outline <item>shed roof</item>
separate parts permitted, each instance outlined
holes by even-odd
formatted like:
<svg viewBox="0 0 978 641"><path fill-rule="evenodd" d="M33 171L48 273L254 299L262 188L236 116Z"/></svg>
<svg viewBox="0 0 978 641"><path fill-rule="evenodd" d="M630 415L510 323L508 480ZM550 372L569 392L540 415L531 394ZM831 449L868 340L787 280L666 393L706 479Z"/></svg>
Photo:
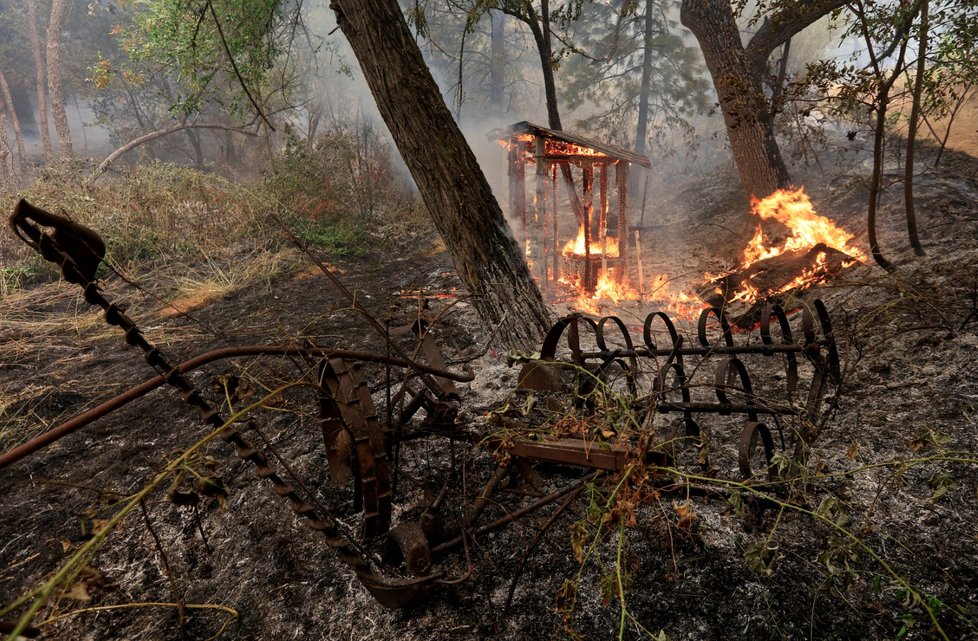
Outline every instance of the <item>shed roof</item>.
<svg viewBox="0 0 978 641"><path fill-rule="evenodd" d="M593 150L605 156L638 164L645 167L651 167L650 161L647 157L619 147L567 132L555 130L526 121L522 121L512 125L506 130L499 130L497 137L501 140L508 140L517 135L524 134L529 134L549 140L557 140Z"/></svg>

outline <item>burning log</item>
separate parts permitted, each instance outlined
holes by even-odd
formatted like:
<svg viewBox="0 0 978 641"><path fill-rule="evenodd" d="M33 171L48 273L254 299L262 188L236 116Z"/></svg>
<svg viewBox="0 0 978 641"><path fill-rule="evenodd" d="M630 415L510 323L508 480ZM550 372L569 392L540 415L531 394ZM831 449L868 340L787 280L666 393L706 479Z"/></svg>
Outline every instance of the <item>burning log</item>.
<svg viewBox="0 0 978 641"><path fill-rule="evenodd" d="M822 243L818 243L809 249L790 251L768 258L759 260L740 270L713 279L698 292L700 299L715 308L728 309L744 306L744 312L735 314L735 324L744 326L754 323L761 308L769 303L778 302L786 296L803 289L840 272L855 261L852 257Z"/></svg>

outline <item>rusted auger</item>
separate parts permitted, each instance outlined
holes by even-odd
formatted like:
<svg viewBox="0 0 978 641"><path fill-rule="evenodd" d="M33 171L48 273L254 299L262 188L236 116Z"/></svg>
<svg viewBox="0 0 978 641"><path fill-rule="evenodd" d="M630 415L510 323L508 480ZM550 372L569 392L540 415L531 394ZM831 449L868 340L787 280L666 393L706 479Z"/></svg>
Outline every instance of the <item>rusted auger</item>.
<svg viewBox="0 0 978 641"><path fill-rule="evenodd" d="M445 577L438 573L429 573L429 565L414 563L414 576L397 576L376 565L359 544L341 531L338 520L319 502L314 503L278 471L269 457L251 443L193 385L179 366L148 340L123 309L106 299L95 278L106 247L98 234L66 218L47 212L21 199L9 220L16 234L49 261L58 264L66 280L83 288L85 301L104 310L106 322L123 330L126 343L142 350L144 358L166 384L176 389L184 403L198 410L202 420L234 448L237 456L253 465L256 476L270 484L274 493L288 503L289 507L333 548L368 590L383 605L394 608L406 606L424 596ZM391 530L392 501L391 480L385 441L367 386L356 379L348 362L340 355L355 355L350 352L292 345L273 349L233 349L235 355L274 353L325 357L319 366L321 421L333 478L343 477L352 463L357 471L357 502L363 506L363 535L369 539L385 535ZM392 536L393 544L403 546L402 555L418 557L417 544L407 537ZM422 371L447 379L467 380L471 377L429 367L416 366ZM367 359L405 366L402 359L366 354ZM350 439L337 438L344 431Z"/></svg>

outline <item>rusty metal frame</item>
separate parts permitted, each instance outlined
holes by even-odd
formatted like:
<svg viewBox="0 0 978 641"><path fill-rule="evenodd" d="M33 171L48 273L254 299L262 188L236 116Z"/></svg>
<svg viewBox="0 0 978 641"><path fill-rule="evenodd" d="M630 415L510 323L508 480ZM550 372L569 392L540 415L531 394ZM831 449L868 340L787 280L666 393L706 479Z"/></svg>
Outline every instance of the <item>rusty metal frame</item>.
<svg viewBox="0 0 978 641"><path fill-rule="evenodd" d="M760 447L769 477L776 443L767 421L791 416L814 422L830 389L841 381L839 357L828 312L820 300L801 310L802 341L795 340L788 313L776 304L765 310L757 330L761 343L739 342L722 309L704 309L690 345L663 311L646 316L639 341L634 340L624 320L611 316L596 320L576 314L558 321L544 339L539 358L525 363L518 377L518 389L566 395L567 405L584 414L595 411L587 402L598 385L610 383L614 371L621 375L632 409L644 420L658 414L680 413L682 417L657 443L644 443L635 434L614 444L577 438L487 440L456 425L455 383L474 380L472 371L454 372L447 369L422 321L393 331L368 318L389 342L391 334L417 337L415 356L423 352L427 365L395 349L396 356L322 347L310 344L250 345L212 350L175 365L157 346L151 344L124 311L106 298L94 277L105 245L94 231L20 201L10 221L15 233L48 260L59 265L66 280L83 288L85 301L104 310L106 322L121 329L128 344L138 347L158 374L0 456L1 470L162 386L175 387L186 404L198 410L202 421L217 431L289 507L331 546L373 596L386 607L402 608L425 597L435 586L460 584L473 572L468 545L471 538L502 527L580 491L581 483L572 483L522 505L506 505L503 515L484 523L484 516L507 477L532 475L528 461L589 469L592 480L602 473L620 474L634 464L656 469L674 464L676 444L684 440L700 441L699 415L746 416L737 438L738 466L745 479L753 478L752 460ZM338 525L339 521L295 479L281 475L265 452L251 444L187 378L187 374L205 365L227 359L296 356L305 359L312 373L331 482L354 482L354 509L362 514L362 529L357 540ZM490 443L504 451L500 463L472 501L460 507L461 520L453 524L442 523L439 515L448 495L452 476L417 518L394 523L397 446L418 437L445 436L454 441ZM387 426L378 418L368 386L355 374L355 363L376 363L413 372L424 387L412 389L405 379L390 405ZM745 358L783 358L785 375L782 401L772 402L755 396ZM463 547L468 570L453 579L436 569L437 558ZM813 372L803 404L795 400L801 383L798 365L801 358L811 364ZM388 548L382 559L366 553L363 546L383 540ZM716 401L693 400L694 385L713 389ZM426 414L420 429L409 431L407 425L421 408ZM713 376L695 383L692 379L714 361ZM652 338L659 325L669 339L660 345ZM393 404L402 406L395 418ZM504 418L518 423L526 418Z"/></svg>

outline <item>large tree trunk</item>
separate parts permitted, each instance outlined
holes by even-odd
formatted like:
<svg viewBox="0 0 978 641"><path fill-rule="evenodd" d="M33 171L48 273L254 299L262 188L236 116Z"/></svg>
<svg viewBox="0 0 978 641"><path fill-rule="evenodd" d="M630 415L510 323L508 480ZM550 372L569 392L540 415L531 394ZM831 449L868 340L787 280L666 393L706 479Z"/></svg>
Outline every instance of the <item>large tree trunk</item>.
<svg viewBox="0 0 978 641"><path fill-rule="evenodd" d="M73 156L71 134L66 111L60 63L60 40L66 3L67 0L52 0L51 13L47 36L47 65L48 87L50 92L52 112L59 144L59 155L63 158L69 158Z"/></svg>
<svg viewBox="0 0 978 641"><path fill-rule="evenodd" d="M552 320L480 167L443 100L395 0L333 0L338 23L354 51L378 107L440 233L462 281L473 295L472 302L486 325L495 329L497 342L506 347L530 349L538 345L542 333Z"/></svg>
<svg viewBox="0 0 978 641"><path fill-rule="evenodd" d="M36 0L27 0L29 27L30 37L35 67L38 107L39 125L42 142L42 147L45 158L50 158L52 151L47 114L48 109L46 89L47 83L43 58L37 27Z"/></svg>
<svg viewBox="0 0 978 641"><path fill-rule="evenodd" d="M784 3L764 21L748 45L744 46L729 0L682 0L681 21L696 37L713 80L723 115L735 162L745 190L753 196L762 197L789 184L790 178L775 138L772 113L764 93L762 81L770 54L792 37L822 17L846 4L844 0L813 0Z"/></svg>
<svg viewBox="0 0 978 641"><path fill-rule="evenodd" d="M764 94L761 75L743 45L738 27L728 0L683 0L680 20L696 37L713 80L737 168L744 188L752 196L762 198L790 184L790 177L776 141L767 100Z"/></svg>

